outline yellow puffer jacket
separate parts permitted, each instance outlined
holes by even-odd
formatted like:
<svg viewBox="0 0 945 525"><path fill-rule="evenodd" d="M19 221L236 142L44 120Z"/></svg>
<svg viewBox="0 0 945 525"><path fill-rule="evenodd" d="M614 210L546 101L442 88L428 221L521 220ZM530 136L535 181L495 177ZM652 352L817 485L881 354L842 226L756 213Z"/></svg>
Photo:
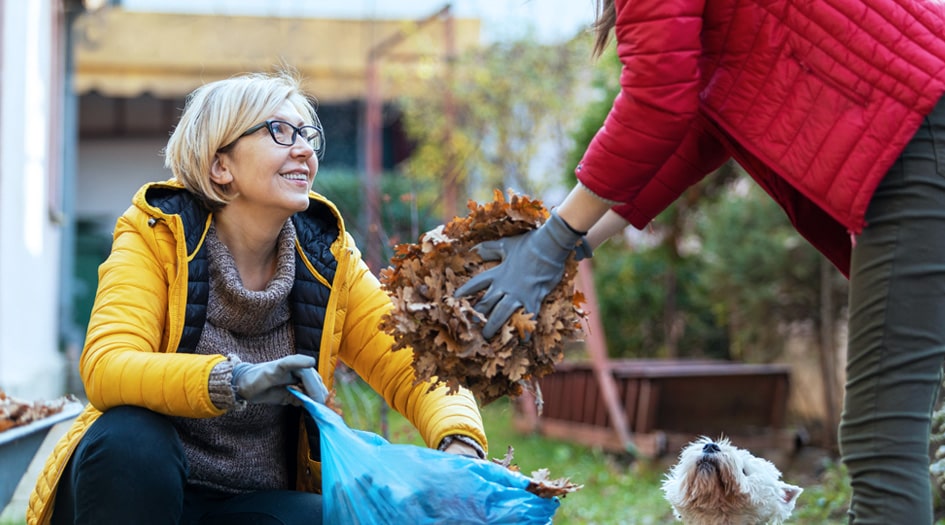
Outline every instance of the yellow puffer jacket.
<svg viewBox="0 0 945 525"><path fill-rule="evenodd" d="M50 523L56 488L65 466L86 430L105 410L118 405L138 405L163 414L196 418L220 416L223 412L211 403L208 387L210 370L225 357L186 353L186 340L200 333L188 326L188 294L198 295L188 268L197 257L212 219L176 181L147 184L136 193L131 206L117 221L111 254L99 269L99 286L79 367L90 403L54 447L31 495L26 516L28 525ZM297 289L300 278L323 290L323 305L316 309L292 310L298 340L314 333L319 373L330 390L338 358L353 369L418 429L427 446L435 447L448 435L466 435L487 447L477 402L467 390L447 397L445 387L428 393L428 384L415 385L410 352L390 352L392 338L377 329L381 316L390 309L390 300L362 260L335 206L319 194L310 193L310 209L293 217L297 232ZM309 458L307 434L301 420L296 482L298 490L320 491L320 463ZM296 312L324 312L323 319L305 319Z"/></svg>

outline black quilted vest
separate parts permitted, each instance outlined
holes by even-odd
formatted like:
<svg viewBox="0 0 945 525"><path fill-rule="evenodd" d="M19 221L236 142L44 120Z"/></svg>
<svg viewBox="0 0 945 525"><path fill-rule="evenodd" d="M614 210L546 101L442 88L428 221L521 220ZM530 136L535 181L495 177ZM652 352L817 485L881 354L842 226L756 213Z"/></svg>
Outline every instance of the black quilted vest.
<svg viewBox="0 0 945 525"><path fill-rule="evenodd" d="M323 326L331 290L310 274L302 256L329 282L333 281L338 262L330 250L331 244L340 233L337 220L332 211L323 203L312 200L309 209L292 216L302 254L296 251L296 274L294 286L290 293L289 300L298 352L318 358ZM163 187L155 187L148 190L146 197L148 203L168 214L179 215L183 223L187 253L192 254L199 249L188 264L188 286L184 328L177 352L194 352L206 321L206 309L209 293L209 263L204 245L198 247L209 212L186 190Z"/></svg>
<svg viewBox="0 0 945 525"><path fill-rule="evenodd" d="M309 272L303 257L330 283L334 281L338 261L330 250L331 244L340 234L337 218L329 207L319 201L311 200L308 210L295 214L292 218L301 252L296 251L296 273L294 285L288 297L298 353L312 356L318 359L324 324L331 290ZM188 265L187 301L183 331L177 352L192 353L197 347L206 319L210 285L207 251L200 243L209 212L190 192L182 189L158 186L148 189L145 201L167 214L180 216L183 226L187 254L194 254ZM317 427L312 419L305 413L305 421L313 457L318 458L319 444ZM154 225L157 219L152 218L149 224Z"/></svg>

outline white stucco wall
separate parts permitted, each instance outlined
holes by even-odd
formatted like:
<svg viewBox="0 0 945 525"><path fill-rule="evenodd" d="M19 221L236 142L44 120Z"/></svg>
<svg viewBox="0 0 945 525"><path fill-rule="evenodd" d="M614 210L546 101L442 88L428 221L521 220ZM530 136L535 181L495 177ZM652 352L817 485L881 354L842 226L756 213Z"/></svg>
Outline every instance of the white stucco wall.
<svg viewBox="0 0 945 525"><path fill-rule="evenodd" d="M46 398L61 394L65 388L63 358L58 348L58 296L60 245L60 231L50 218L50 197L49 178L52 130L60 124L50 122L55 115L51 99L53 36L51 2L27 1L8 1L3 3L2 51L2 81L0 103L0 387L13 395L30 399Z"/></svg>
<svg viewBox="0 0 945 525"><path fill-rule="evenodd" d="M159 154L166 145L167 139L141 139L82 140L79 145L76 196L76 216L102 220L111 229L117 217L127 209L135 192L146 182L164 180L170 177L170 172L163 167L163 157Z"/></svg>

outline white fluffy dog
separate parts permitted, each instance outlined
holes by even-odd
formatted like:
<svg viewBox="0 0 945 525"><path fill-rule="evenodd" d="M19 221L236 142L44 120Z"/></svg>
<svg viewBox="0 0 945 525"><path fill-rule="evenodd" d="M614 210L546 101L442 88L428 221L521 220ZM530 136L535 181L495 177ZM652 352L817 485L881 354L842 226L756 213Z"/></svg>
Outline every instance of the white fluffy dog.
<svg viewBox="0 0 945 525"><path fill-rule="evenodd" d="M690 525L741 525L780 524L790 516L803 489L781 481L781 473L770 461L756 457L747 451L734 447L725 437L715 441L707 437L703 437L687 445L681 452L677 464L671 468L662 485L664 495L673 507L676 518Z"/></svg>

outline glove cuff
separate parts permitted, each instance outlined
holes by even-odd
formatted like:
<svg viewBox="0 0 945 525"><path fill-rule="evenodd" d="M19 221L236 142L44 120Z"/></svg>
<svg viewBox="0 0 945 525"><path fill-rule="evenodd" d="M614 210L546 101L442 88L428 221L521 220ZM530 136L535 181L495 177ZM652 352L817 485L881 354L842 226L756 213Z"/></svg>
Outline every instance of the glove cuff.
<svg viewBox="0 0 945 525"><path fill-rule="evenodd" d="M590 245L587 239L582 236L580 241L577 245L575 249L575 260L580 261L586 259L591 259L593 256L593 250Z"/></svg>
<svg viewBox="0 0 945 525"><path fill-rule="evenodd" d="M549 218L541 228L548 233L547 234L561 249L569 252L575 249L578 242L586 233L579 232L574 229L563 219L558 214L556 210L552 210Z"/></svg>
<svg viewBox="0 0 945 525"><path fill-rule="evenodd" d="M241 362L237 360L233 365L232 383L235 388L240 376L253 366L252 364L248 363Z"/></svg>
<svg viewBox="0 0 945 525"><path fill-rule="evenodd" d="M578 236L583 236L587 235L588 231L580 231L574 228L562 218L560 216L554 208L551 212L551 215L558 218L557 219L573 233Z"/></svg>
<svg viewBox="0 0 945 525"><path fill-rule="evenodd" d="M230 384L235 402L236 408L239 411L243 410L247 406L247 402L239 393L239 389L237 386L237 381L240 376L253 366L253 364L242 362L239 357L234 354L229 354L226 360L232 363L232 374Z"/></svg>

